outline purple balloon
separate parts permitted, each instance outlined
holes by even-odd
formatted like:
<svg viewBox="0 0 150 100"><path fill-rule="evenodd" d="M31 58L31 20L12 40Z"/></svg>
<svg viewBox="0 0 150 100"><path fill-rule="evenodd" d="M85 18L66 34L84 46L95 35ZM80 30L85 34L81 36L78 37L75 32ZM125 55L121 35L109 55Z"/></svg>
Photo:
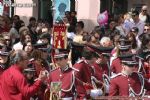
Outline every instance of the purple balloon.
<svg viewBox="0 0 150 100"><path fill-rule="evenodd" d="M107 24L108 20L108 13L109 12L105 11L102 13L98 14L97 21L100 26Z"/></svg>

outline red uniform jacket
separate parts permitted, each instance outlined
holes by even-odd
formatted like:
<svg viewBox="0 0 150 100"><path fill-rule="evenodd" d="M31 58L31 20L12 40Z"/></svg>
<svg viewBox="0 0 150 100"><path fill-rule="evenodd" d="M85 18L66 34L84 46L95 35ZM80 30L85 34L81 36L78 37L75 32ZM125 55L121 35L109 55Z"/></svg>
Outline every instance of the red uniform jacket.
<svg viewBox="0 0 150 100"><path fill-rule="evenodd" d="M149 64L145 62L144 65L145 72L146 72L144 76L145 76L146 79L150 79L150 65Z"/></svg>
<svg viewBox="0 0 150 100"><path fill-rule="evenodd" d="M34 94L38 89L41 83L41 81L36 81L33 85L29 87L25 78L21 71L17 65L12 65L11 67L4 72L3 73L1 77L0 92L1 93L0 96L2 99L3 100L29 100L30 97L34 95Z"/></svg>
<svg viewBox="0 0 150 100"><path fill-rule="evenodd" d="M91 84L91 67L86 61L82 60L78 61L74 66L75 68L79 70L80 71L75 73L76 81L77 96L77 99L82 100L84 99L82 98L87 98L88 96L88 94L87 94L83 84L82 82L86 83Z"/></svg>
<svg viewBox="0 0 150 100"><path fill-rule="evenodd" d="M110 82L110 85L109 96L129 96L129 83L130 85L134 91L135 93L139 93L141 89L141 85L140 80L137 73L132 73L132 75L128 76L125 75L121 73L120 73L115 76L113 76ZM145 82L145 88L150 89L149 83Z"/></svg>
<svg viewBox="0 0 150 100"><path fill-rule="evenodd" d="M92 65L94 66L94 72L93 76L99 81L103 82L103 77L102 79L103 74L109 75L107 74L109 73L108 66L106 65L102 65L102 66L96 63ZM99 88L101 87L99 86L98 86Z"/></svg>
<svg viewBox="0 0 150 100"><path fill-rule="evenodd" d="M62 71L60 70L62 69L58 68L51 72L50 75L49 81L50 83L53 82L62 82L62 85L61 90L62 88L61 93L61 98L74 97L75 88L74 90L74 88L75 78L73 73L75 72L70 68L68 67L66 70Z"/></svg>
<svg viewBox="0 0 150 100"><path fill-rule="evenodd" d="M121 60L118 58L117 58L113 60L112 63L110 67L111 67L111 72L116 73L116 74L121 72L122 70Z"/></svg>

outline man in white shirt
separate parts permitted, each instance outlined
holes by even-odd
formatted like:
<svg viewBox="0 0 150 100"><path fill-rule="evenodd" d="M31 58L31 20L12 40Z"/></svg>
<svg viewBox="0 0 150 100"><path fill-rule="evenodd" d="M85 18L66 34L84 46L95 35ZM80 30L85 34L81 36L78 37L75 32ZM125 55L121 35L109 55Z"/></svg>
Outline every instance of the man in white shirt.
<svg viewBox="0 0 150 100"><path fill-rule="evenodd" d="M139 29L138 36L142 34L143 34L144 30L145 23L139 19L139 12L135 10L131 12L132 17L133 21L132 20L128 22L129 27L130 31L133 27L137 27Z"/></svg>
<svg viewBox="0 0 150 100"><path fill-rule="evenodd" d="M145 5L144 5L141 10L141 13L139 15L140 20L144 22L145 23L149 23L150 21L150 17L148 13L147 12L147 8L149 8Z"/></svg>

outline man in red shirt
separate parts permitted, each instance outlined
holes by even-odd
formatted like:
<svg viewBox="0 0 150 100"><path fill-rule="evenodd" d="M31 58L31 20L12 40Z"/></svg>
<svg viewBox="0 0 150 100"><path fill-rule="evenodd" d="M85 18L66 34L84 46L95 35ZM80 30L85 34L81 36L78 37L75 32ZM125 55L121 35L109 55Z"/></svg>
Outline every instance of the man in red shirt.
<svg viewBox="0 0 150 100"><path fill-rule="evenodd" d="M39 88L43 80L44 81L46 78L46 73L45 75L42 71L39 76L35 82L32 86L29 86L29 84L27 84L27 81L24 76L22 72L26 67L27 69L28 59L26 52L21 50L17 50L19 51L15 51L11 56L12 66L10 68L3 72L2 77L1 75L0 88L0 99L3 100L29 100L29 98L35 94L35 93Z"/></svg>

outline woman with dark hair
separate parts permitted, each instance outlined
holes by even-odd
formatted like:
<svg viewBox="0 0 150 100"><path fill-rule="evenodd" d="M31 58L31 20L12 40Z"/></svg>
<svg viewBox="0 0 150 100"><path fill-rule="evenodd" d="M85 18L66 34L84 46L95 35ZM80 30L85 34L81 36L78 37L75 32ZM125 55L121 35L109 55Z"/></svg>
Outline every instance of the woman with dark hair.
<svg viewBox="0 0 150 100"><path fill-rule="evenodd" d="M25 26L25 24L23 20L18 20L15 24L15 28L19 34L19 29L24 26Z"/></svg>
<svg viewBox="0 0 150 100"><path fill-rule="evenodd" d="M113 41L113 45L115 46L119 45L119 41L120 37L121 37L120 32L115 32L116 34L115 35L111 37Z"/></svg>
<svg viewBox="0 0 150 100"><path fill-rule="evenodd" d="M136 54L139 49L137 45L136 38L134 34L131 33L127 35L128 38L131 43L131 52L134 54Z"/></svg>
<svg viewBox="0 0 150 100"><path fill-rule="evenodd" d="M20 32L20 41L17 43L13 45L13 50L16 50L21 49L22 51L24 43L31 42L32 42L31 37L31 36L28 30L24 30Z"/></svg>
<svg viewBox="0 0 150 100"><path fill-rule="evenodd" d="M34 49L32 43L30 42L28 42L23 45L23 49L27 54L29 57L30 57L33 50Z"/></svg>
<svg viewBox="0 0 150 100"><path fill-rule="evenodd" d="M150 49L150 34L144 34L143 38L142 39L142 49Z"/></svg>

